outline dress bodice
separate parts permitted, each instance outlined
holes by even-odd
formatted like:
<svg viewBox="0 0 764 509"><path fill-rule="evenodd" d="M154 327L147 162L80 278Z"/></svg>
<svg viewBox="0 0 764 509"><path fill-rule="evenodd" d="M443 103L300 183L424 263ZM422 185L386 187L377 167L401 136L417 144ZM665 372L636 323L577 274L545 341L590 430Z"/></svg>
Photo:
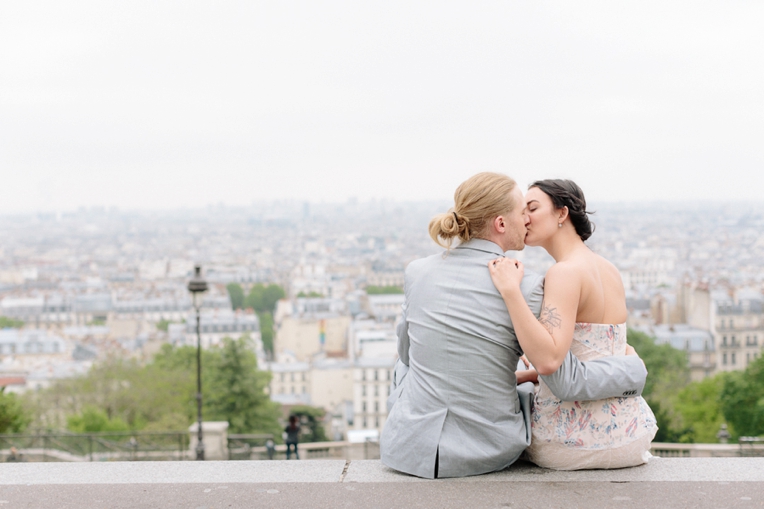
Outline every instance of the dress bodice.
<svg viewBox="0 0 764 509"><path fill-rule="evenodd" d="M605 324L577 322L574 329L571 351L579 360L586 361L614 355L625 355L626 350L627 332L626 324Z"/></svg>
<svg viewBox="0 0 764 509"><path fill-rule="evenodd" d="M529 458L537 464L551 468L566 469L595 468L614 468L639 464L647 461L651 441L657 430L655 417L642 397L622 397L591 401L577 401L565 402L557 399L542 379L534 401L532 424L532 443L528 450ZM578 322L575 326L570 350L578 359L584 362L609 356L625 356L627 343L627 324L603 324Z"/></svg>

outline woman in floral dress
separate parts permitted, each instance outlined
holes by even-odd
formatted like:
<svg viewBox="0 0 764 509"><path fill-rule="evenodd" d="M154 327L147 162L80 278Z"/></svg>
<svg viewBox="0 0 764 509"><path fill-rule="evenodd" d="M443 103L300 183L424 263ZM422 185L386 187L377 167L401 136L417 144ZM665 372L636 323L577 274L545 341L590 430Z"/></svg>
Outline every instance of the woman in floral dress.
<svg viewBox="0 0 764 509"><path fill-rule="evenodd" d="M566 180L543 180L533 184L526 195L528 217L526 245L543 247L557 261L546 274L544 300L540 317L536 319L519 292L524 266L517 259L499 258L488 264L492 279L505 300L520 344L535 370L517 374L519 382L555 373L570 349L582 362L612 355L625 355L629 347L626 343L626 324L627 312L624 289L618 270L609 262L589 249L584 243L594 231L589 221L583 192L574 182ZM540 466L563 470L628 467L648 462L651 442L657 430L655 417L642 397L624 397L593 401L564 402L556 398L541 379L534 401L531 445L527 450L528 458Z"/></svg>

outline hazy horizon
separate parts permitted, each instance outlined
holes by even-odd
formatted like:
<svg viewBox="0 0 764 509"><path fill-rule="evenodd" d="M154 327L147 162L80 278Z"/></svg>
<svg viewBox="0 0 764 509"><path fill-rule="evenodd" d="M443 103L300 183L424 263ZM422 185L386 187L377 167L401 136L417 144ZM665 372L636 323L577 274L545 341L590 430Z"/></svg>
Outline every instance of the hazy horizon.
<svg viewBox="0 0 764 509"><path fill-rule="evenodd" d="M590 203L685 202L761 202L764 183L764 3L642 2L636 5L607 2L484 3L343 1L278 3L236 0L213 4L136 1L121 5L81 0L62 3L46 1L0 4L0 171L3 191L0 214L67 211L96 206L126 210L170 210L220 204L245 207L267 199L333 203L357 200L449 201L457 185L477 171L497 171L511 175L524 188L536 178L571 178L584 188Z"/></svg>

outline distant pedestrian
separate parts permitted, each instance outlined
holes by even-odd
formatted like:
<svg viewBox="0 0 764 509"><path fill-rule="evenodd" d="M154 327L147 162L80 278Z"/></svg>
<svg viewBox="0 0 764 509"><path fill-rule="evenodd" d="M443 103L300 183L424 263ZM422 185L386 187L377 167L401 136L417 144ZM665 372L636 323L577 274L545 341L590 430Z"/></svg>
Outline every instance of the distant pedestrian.
<svg viewBox="0 0 764 509"><path fill-rule="evenodd" d="M296 416L292 415L289 418L289 423L285 429L287 450L287 460L291 459L291 449L294 448L295 458L299 460L298 447L300 428Z"/></svg>
<svg viewBox="0 0 764 509"><path fill-rule="evenodd" d="M25 461L23 454L18 451L17 448L12 446L10 450L9 454L6 459L6 462L21 462Z"/></svg>
<svg viewBox="0 0 764 509"><path fill-rule="evenodd" d="M265 444L267 455L269 460L273 460L274 456L275 448L275 442L270 438L266 440Z"/></svg>

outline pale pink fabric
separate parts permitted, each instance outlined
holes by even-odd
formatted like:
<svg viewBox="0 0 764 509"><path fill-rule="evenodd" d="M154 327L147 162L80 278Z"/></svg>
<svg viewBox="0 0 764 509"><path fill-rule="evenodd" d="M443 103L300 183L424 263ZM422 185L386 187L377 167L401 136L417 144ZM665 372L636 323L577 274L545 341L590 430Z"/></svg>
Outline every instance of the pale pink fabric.
<svg viewBox="0 0 764 509"><path fill-rule="evenodd" d="M646 463L651 456L649 452L651 442L657 432L656 417L642 397L623 397L592 401L562 402L554 396L544 382L540 381L535 398L532 416L532 444L526 451L529 460L543 467L562 470L622 468ZM614 355L625 355L627 329L625 324L612 325L604 324L576 323L571 351L581 362Z"/></svg>

